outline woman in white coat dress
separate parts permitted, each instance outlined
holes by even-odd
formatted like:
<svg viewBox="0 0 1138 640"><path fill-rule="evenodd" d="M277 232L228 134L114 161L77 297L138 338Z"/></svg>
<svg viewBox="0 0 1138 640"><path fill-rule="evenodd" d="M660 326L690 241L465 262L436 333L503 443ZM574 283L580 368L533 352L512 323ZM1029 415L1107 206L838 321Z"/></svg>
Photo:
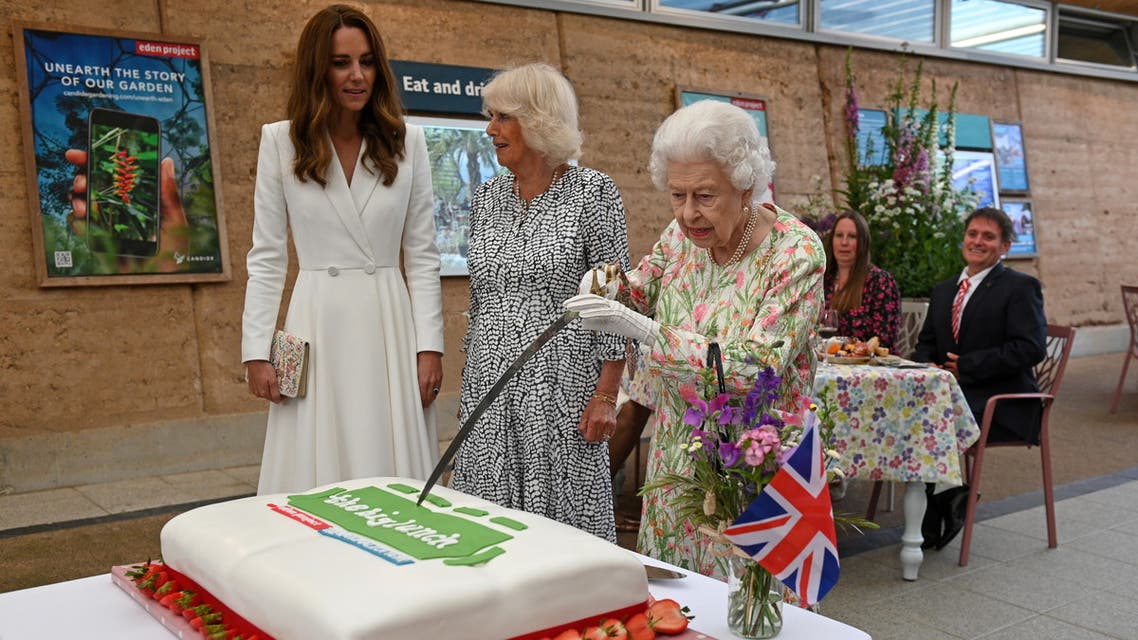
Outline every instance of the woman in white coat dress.
<svg viewBox="0 0 1138 640"><path fill-rule="evenodd" d="M345 479L383 475L425 478L432 469L438 453L433 403L441 385L443 340L438 250L435 241L431 176L423 130L403 123L402 108L381 39L374 24L355 8L338 5L322 10L308 22L299 40L288 120L267 125L262 130L255 190L253 244L247 258L248 280L243 321L242 355L251 393L271 401L258 494L299 491ZM307 394L303 399L281 398L268 357L288 268L288 235L290 226L299 264L284 329L311 341ZM400 272L400 248L407 282Z"/></svg>

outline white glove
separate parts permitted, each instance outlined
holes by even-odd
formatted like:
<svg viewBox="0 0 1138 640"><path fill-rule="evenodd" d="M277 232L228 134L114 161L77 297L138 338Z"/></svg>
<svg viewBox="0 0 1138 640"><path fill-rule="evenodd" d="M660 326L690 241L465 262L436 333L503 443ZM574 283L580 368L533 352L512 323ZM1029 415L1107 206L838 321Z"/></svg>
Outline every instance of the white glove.
<svg viewBox="0 0 1138 640"><path fill-rule="evenodd" d="M584 327L591 330L618 334L635 339L649 346L654 344L660 328L659 323L616 302L593 294L580 294L563 302L564 309L579 312Z"/></svg>
<svg viewBox="0 0 1138 640"><path fill-rule="evenodd" d="M604 292L603 296L610 300L615 299L619 289L619 278L614 278L610 281L606 275L606 271L604 267L597 267L586 272L582 277L579 286L578 294L587 294L596 293L593 289L594 283Z"/></svg>

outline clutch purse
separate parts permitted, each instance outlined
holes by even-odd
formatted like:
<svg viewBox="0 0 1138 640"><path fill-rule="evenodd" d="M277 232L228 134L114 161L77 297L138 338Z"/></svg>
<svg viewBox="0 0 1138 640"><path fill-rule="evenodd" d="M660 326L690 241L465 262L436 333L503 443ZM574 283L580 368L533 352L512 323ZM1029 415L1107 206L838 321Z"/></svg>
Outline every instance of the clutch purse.
<svg viewBox="0 0 1138 640"><path fill-rule="evenodd" d="M279 330L274 334L270 354L270 362L276 372L279 391L281 395L292 398L303 398L306 393L309 352L310 347L308 341L294 334Z"/></svg>

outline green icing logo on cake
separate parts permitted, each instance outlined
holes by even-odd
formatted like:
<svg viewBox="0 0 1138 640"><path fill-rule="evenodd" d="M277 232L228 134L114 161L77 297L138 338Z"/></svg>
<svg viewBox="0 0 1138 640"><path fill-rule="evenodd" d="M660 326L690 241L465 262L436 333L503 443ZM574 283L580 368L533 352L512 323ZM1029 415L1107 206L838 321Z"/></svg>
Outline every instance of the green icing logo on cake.
<svg viewBox="0 0 1138 640"><path fill-rule="evenodd" d="M513 539L510 535L456 515L434 512L407 499L377 487L362 487L351 491L335 488L314 494L289 495L289 505L320 518L351 534L374 541L418 560L444 559L447 564L480 564L504 552L494 545ZM398 555L385 554L367 544L315 526L323 534L339 538L398 564Z"/></svg>

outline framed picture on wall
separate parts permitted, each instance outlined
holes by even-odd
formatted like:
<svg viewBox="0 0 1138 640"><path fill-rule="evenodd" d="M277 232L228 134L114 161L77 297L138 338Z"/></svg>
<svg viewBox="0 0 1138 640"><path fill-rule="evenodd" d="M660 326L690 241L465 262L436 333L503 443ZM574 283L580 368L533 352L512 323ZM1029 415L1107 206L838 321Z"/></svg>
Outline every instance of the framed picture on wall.
<svg viewBox="0 0 1138 640"><path fill-rule="evenodd" d="M432 173L437 241L441 256L441 276L465 276L469 274L466 260L468 247L471 199L478 185L505 171L497 164L495 150L490 138L485 134L486 120L407 116L406 122L424 127Z"/></svg>
<svg viewBox="0 0 1138 640"><path fill-rule="evenodd" d="M858 124L857 143L859 162L864 166L880 166L886 164L889 151L883 130L888 125L888 114L886 110L866 109L858 109Z"/></svg>
<svg viewBox="0 0 1138 640"><path fill-rule="evenodd" d="M214 131L208 59L200 40L155 33L136 33L64 27L57 24L14 23L13 27L19 98L36 272L40 286L117 285L225 281L231 279Z"/></svg>
<svg viewBox="0 0 1138 640"><path fill-rule="evenodd" d="M677 109L702 100L715 100L729 103L741 108L752 116L758 128L760 135L767 139L768 149L770 145L768 129L767 114L768 105L766 99L752 94L686 87L681 86L676 88ZM773 182L768 185L767 191L757 199L761 202L772 202L774 198L774 186ZM773 148L771 152L773 158Z"/></svg>
<svg viewBox="0 0 1138 640"><path fill-rule="evenodd" d="M953 153L952 185L959 190L971 191L979 196L977 207L1000 207L1000 200L997 183L994 156L992 152L970 151L957 149Z"/></svg>
<svg viewBox="0 0 1138 640"><path fill-rule="evenodd" d="M1002 209L1009 215L1013 225L1017 240L1013 241L1006 257L1011 259L1018 258L1029 258L1037 256L1036 239L1036 227L1031 200L1016 198L1004 198Z"/></svg>
<svg viewBox="0 0 1138 640"><path fill-rule="evenodd" d="M1019 123L992 121L992 128L993 143L995 155L999 188L1001 192L1012 194L1026 194L1029 190L1027 166L1021 125Z"/></svg>

